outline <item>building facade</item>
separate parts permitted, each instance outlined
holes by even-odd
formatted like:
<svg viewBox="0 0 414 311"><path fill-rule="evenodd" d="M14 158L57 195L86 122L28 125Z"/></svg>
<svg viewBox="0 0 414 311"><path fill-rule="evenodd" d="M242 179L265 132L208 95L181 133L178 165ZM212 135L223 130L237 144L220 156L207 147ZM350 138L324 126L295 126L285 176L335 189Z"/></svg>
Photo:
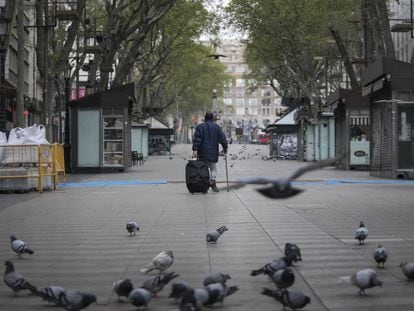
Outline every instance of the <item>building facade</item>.
<svg viewBox="0 0 414 311"><path fill-rule="evenodd" d="M18 103L19 99L17 93L19 78L18 74L19 70L19 57L23 54L23 74L21 78L23 81L23 88L19 90L23 92L24 120L24 127L35 123L39 123L40 119L40 107L39 103L42 97L42 86L38 76L38 72L36 69L36 55L35 51L36 37L36 32L32 26L35 22L34 12L31 8L23 10L24 38L19 38L17 14L15 7L9 7L11 19L9 29L9 33L5 34L7 37L5 50L4 79L2 83L3 92L1 94L5 112L6 124L5 128L7 132L15 127L17 105L23 103ZM19 40L24 42L24 51L19 51Z"/></svg>
<svg viewBox="0 0 414 311"><path fill-rule="evenodd" d="M245 62L244 54L245 50L245 45L237 40L223 40L216 48L215 53L226 56L220 57L220 61L226 66L226 71L232 78L224 88L223 97L218 99L221 116L219 122L225 130L227 136L242 142L247 142L256 141L258 132L265 128L279 118L282 112L285 108L281 106L281 98L269 85L259 84L255 81L247 79L246 75L249 71L248 65Z"/></svg>

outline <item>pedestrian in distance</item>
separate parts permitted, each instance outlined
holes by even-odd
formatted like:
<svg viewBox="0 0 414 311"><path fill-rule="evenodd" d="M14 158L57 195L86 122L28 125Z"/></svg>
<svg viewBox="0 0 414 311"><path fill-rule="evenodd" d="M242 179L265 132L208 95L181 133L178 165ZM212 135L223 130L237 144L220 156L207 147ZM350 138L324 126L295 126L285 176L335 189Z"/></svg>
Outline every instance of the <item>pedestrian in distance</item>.
<svg viewBox="0 0 414 311"><path fill-rule="evenodd" d="M210 174L210 186L214 192L220 192L216 185L217 165L219 154L219 144L221 144L224 153L227 154L228 144L226 138L220 126L214 122L214 114L208 111L205 115L204 123L197 125L194 135L192 148L193 152L193 157L205 162L209 168Z"/></svg>

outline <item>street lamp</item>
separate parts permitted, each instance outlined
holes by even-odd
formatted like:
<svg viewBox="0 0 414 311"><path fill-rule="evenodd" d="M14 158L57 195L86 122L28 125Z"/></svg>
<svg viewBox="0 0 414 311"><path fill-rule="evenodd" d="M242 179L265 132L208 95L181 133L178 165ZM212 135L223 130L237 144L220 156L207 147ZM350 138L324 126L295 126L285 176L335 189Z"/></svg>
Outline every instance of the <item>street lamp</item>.
<svg viewBox="0 0 414 311"><path fill-rule="evenodd" d="M6 76L5 73L5 67L6 57L8 49L8 37L10 28L10 24L11 20L10 18L6 16L6 4L4 0L0 0L0 132L6 132L7 130L6 98L5 85L4 86Z"/></svg>
<svg viewBox="0 0 414 311"><path fill-rule="evenodd" d="M65 168L65 172L70 174L71 170L71 153L70 130L70 112L69 107L70 95L71 69L70 65L67 70L64 71L65 89L65 125L64 132L65 130L64 143L64 150Z"/></svg>

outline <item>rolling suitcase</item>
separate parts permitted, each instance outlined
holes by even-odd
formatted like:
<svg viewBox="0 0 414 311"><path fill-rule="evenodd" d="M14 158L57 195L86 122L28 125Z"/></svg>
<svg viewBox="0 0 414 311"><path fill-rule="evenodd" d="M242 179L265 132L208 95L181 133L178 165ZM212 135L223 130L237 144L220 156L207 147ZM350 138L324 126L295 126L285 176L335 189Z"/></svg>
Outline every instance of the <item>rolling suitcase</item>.
<svg viewBox="0 0 414 311"><path fill-rule="evenodd" d="M208 192L210 176L209 178L209 171L208 167L205 162L198 160L189 160L186 166L186 184L188 189L190 193L194 194L195 193L202 193L204 194Z"/></svg>

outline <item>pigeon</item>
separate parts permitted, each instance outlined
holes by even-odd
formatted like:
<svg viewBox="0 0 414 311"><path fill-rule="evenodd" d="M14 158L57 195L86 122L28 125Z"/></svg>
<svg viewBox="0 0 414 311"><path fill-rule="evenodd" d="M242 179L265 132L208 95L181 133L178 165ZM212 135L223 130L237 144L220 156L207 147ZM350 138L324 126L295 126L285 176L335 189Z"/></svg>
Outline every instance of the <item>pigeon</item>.
<svg viewBox="0 0 414 311"><path fill-rule="evenodd" d="M384 268L384 265L388 257L388 252L386 248L382 247L382 245L378 245L378 246L374 253L374 258L377 263L379 269L380 267Z"/></svg>
<svg viewBox="0 0 414 311"><path fill-rule="evenodd" d="M169 298L173 298L178 299L182 297L187 291L191 289L191 287L187 282L183 281L178 281L180 282L174 282L171 286L171 292L169 296Z"/></svg>
<svg viewBox="0 0 414 311"><path fill-rule="evenodd" d="M129 232L130 236L135 235L136 235L136 232L139 231L139 227L137 223L135 222L128 222L126 225L126 230Z"/></svg>
<svg viewBox="0 0 414 311"><path fill-rule="evenodd" d="M289 256L293 257L293 262L295 263L302 260L300 248L295 244L289 242L285 244L284 252L285 256Z"/></svg>
<svg viewBox="0 0 414 311"><path fill-rule="evenodd" d="M236 286L231 286L229 287L220 283L212 283L214 284L210 284L205 287L209 295L209 299L208 300L205 304L207 305L211 305L217 302L223 302L224 298L238 291L238 287Z"/></svg>
<svg viewBox="0 0 414 311"><path fill-rule="evenodd" d="M355 238L356 239L358 240L360 245L364 243L365 240L368 236L368 230L365 226L363 221L360 221L360 223L359 227L356 231Z"/></svg>
<svg viewBox="0 0 414 311"><path fill-rule="evenodd" d="M66 290L65 292L60 294L59 299L59 305L65 308L65 310L70 311L78 311L83 309L87 307L94 302L98 301L97 300L96 296L92 294L88 293L84 293L77 290Z"/></svg>
<svg viewBox="0 0 414 311"><path fill-rule="evenodd" d="M332 160L324 160L304 166L298 169L294 172L287 178L271 179L265 177L247 178L242 179L232 185L229 186L229 189L238 189L245 186L249 184L258 185L266 185L270 184L270 186L264 188L256 189L260 193L265 196L272 199L282 199L289 198L298 194L304 190L296 188L292 186L292 181L296 179L302 175L310 171L320 169L329 166L333 166L336 162Z"/></svg>
<svg viewBox="0 0 414 311"><path fill-rule="evenodd" d="M203 285L206 286L210 284L216 283L220 283L224 285L227 281L227 280L231 279L230 275L229 274L225 274L214 272L213 273L209 273L204 279L203 281Z"/></svg>
<svg viewBox="0 0 414 311"><path fill-rule="evenodd" d="M182 298L180 305L180 310L186 311L189 310L195 310L197 311L202 310L203 305L206 305L209 300L209 293L206 288L200 288L196 289L190 289L185 292Z"/></svg>
<svg viewBox="0 0 414 311"><path fill-rule="evenodd" d="M285 289L293 285L295 280L295 276L293 272L290 268L284 268L286 269L281 269L274 272L271 276L272 281L274 282L278 289Z"/></svg>
<svg viewBox="0 0 414 311"><path fill-rule="evenodd" d="M209 54L211 55L207 55L206 57L216 59L214 60L218 60L220 57L227 57L226 55L220 54Z"/></svg>
<svg viewBox="0 0 414 311"><path fill-rule="evenodd" d="M45 300L56 305L59 305L59 297L66 291L65 288L64 288L60 286L48 286L50 287L43 288L36 293L36 294Z"/></svg>
<svg viewBox="0 0 414 311"><path fill-rule="evenodd" d="M16 236L12 235L10 237L11 242L11 246L12 250L16 253L19 258L22 258L22 254L24 254L26 253L31 255L34 254L34 251L30 248L27 246L25 242L16 238Z"/></svg>
<svg viewBox="0 0 414 311"><path fill-rule="evenodd" d="M160 253L156 256L155 256L150 264L146 267L142 269L141 268L141 272L146 274L147 273L153 270L159 270L160 273L162 273L173 264L174 258L173 253L171 250L167 250Z"/></svg>
<svg viewBox="0 0 414 311"><path fill-rule="evenodd" d="M197 302L197 307L201 308L202 306L206 305L209 300L209 293L207 289L205 288L198 288L194 290L194 296Z"/></svg>
<svg viewBox="0 0 414 311"><path fill-rule="evenodd" d="M284 311L286 307L288 307L294 310L304 308L306 305L311 303L311 299L300 291L286 290L281 291L279 290L273 290L266 288L264 288L261 294L272 297L283 305Z"/></svg>
<svg viewBox="0 0 414 311"><path fill-rule="evenodd" d="M291 256L287 256L276 259L271 262L266 264L262 267L258 269L254 270L251 271L251 276L256 276L260 274L272 275L275 271L289 267L292 265L293 259Z"/></svg>
<svg viewBox="0 0 414 311"><path fill-rule="evenodd" d="M146 307L152 298L152 294L147 290L143 288L139 288L135 289L129 294L128 299L130 301L132 305L139 307Z"/></svg>
<svg viewBox="0 0 414 311"><path fill-rule="evenodd" d="M343 281L348 282L357 287L360 289L359 294L362 295L366 295L365 290L371 288L378 286L382 287L383 283L378 277L374 269L364 269L359 271L358 271L350 276L351 277L339 277L340 281Z"/></svg>
<svg viewBox="0 0 414 311"><path fill-rule="evenodd" d="M121 297L128 297L130 293L133 289L133 284L132 284L130 279L122 279L124 280L119 280L113 283L113 290L118 296L118 301L121 301Z"/></svg>
<svg viewBox="0 0 414 311"><path fill-rule="evenodd" d="M183 293L182 292L182 297L179 308L180 311L200 311L201 309L201 305L199 308L197 300L195 296L195 292L194 289L190 288Z"/></svg>
<svg viewBox="0 0 414 311"><path fill-rule="evenodd" d="M217 241L222 234L227 231L228 231L228 228L224 226L222 226L215 230L213 230L208 232L206 236L207 243L217 243Z"/></svg>
<svg viewBox="0 0 414 311"><path fill-rule="evenodd" d="M19 272L15 271L13 263L10 261L5 261L5 265L6 267L4 275L4 282L7 286L13 290L15 295L18 291L23 290L28 290L32 292L33 293L37 293L37 288L33 285L31 284L27 281L25 279Z"/></svg>
<svg viewBox="0 0 414 311"><path fill-rule="evenodd" d="M409 280L414 280L414 263L408 263L404 262L399 265L401 268L404 274L407 278Z"/></svg>
<svg viewBox="0 0 414 311"><path fill-rule="evenodd" d="M156 276L151 279L147 280L143 283L142 287L150 292L155 296L156 296L158 292L162 291L163 288L173 279L179 276L179 275L174 272L170 272L162 275L158 275Z"/></svg>

